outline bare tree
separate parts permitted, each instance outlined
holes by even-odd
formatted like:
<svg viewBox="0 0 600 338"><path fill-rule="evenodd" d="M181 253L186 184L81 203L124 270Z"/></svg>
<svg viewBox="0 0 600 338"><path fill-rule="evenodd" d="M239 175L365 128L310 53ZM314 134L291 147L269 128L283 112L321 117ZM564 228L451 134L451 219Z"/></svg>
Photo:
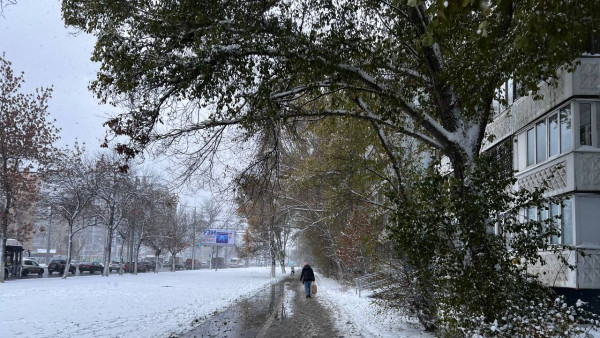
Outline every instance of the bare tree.
<svg viewBox="0 0 600 338"><path fill-rule="evenodd" d="M13 5L17 3L17 1L15 0L0 0L0 16L4 17L4 8L10 5Z"/></svg>
<svg viewBox="0 0 600 338"><path fill-rule="evenodd" d="M165 233L165 247L171 255L171 271L176 271L176 255L185 249L185 241L189 227L188 220L188 216L184 210L181 208L173 213L170 221L167 225Z"/></svg>
<svg viewBox="0 0 600 338"><path fill-rule="evenodd" d="M136 177L133 188L135 192L134 196L130 199L125 207L125 216L127 220L123 235L129 241L130 253L128 261L132 263L134 268L130 272L137 273L139 251L146 238L150 233L151 224L155 222L156 210L156 204L163 202L155 199L155 195L159 195L158 191L161 187L156 184L157 177L150 175L145 175L140 177Z"/></svg>
<svg viewBox="0 0 600 338"><path fill-rule="evenodd" d="M7 233L15 206L30 204L38 198L38 174L44 172L44 167L52 161L56 151L52 143L57 140L58 129L48 122L47 102L51 96L51 89L39 88L32 94L24 94L19 91L24 81L23 75L16 76L11 69L11 63L2 56L0 60L0 207L0 271L4 271L4 267Z"/></svg>
<svg viewBox="0 0 600 338"><path fill-rule="evenodd" d="M116 229L125 221L124 212L128 202L132 199L135 194L129 174L124 172L119 169L119 159L115 154L103 155L97 159L95 168L96 202L98 209L97 215L106 228L107 232L106 241L104 247L104 267L103 276L108 277L111 254L111 250L112 240Z"/></svg>
<svg viewBox="0 0 600 338"><path fill-rule="evenodd" d="M162 264L160 258L162 251L167 249L169 227L173 219L172 216L175 212L177 204L177 197L170 192L165 186L157 186L153 193L152 200L152 207L151 212L153 221L149 225L143 240L145 244L154 250L156 262L155 272L159 271Z"/></svg>
<svg viewBox="0 0 600 338"><path fill-rule="evenodd" d="M50 189L47 199L58 217L66 222L68 231L67 260L63 274L63 279L68 277L73 245L73 235L94 224L83 222L77 223L76 220L80 219L86 211L89 212L95 195L95 188L93 180L93 167L83 159L84 149L79 147L76 142L73 149L67 149L56 163L53 171L48 180Z"/></svg>

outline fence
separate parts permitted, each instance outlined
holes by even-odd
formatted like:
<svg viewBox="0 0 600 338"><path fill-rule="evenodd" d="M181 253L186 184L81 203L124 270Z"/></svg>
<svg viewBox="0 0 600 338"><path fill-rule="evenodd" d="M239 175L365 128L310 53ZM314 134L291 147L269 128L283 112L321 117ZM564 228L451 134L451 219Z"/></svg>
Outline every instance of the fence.
<svg viewBox="0 0 600 338"><path fill-rule="evenodd" d="M361 292L365 290L373 290L386 284L388 281L384 274L377 272L358 277L359 278L354 278L356 292L361 298Z"/></svg>

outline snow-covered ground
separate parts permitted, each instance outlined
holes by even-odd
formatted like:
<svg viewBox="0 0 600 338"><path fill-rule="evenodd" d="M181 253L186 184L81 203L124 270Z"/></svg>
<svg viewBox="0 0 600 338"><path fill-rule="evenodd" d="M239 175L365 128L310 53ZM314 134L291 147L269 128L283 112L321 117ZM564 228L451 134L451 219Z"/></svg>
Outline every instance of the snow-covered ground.
<svg viewBox="0 0 600 338"><path fill-rule="evenodd" d="M395 312L388 311L374 302L369 298L364 296L369 293L361 293L362 297L358 297L353 288L340 284L334 280L317 275L316 278L316 283L318 287L317 298L320 302L331 309L336 321L338 329L348 337L434 337L424 332L423 332L419 324L413 319L402 316Z"/></svg>
<svg viewBox="0 0 600 338"><path fill-rule="evenodd" d="M0 284L0 337L165 337L172 333L181 333L191 330L194 320L203 318L223 309L241 299L252 295L262 288L284 276L280 274L273 280L269 278L269 268L253 268L185 271L171 272L113 275L107 278L99 276L77 276L66 279L54 278L15 280ZM319 291L317 299L332 310L339 329L346 337L411 337L423 335L417 325L402 317L386 315L367 298L359 298L352 289L348 289L329 279L317 277Z"/></svg>
<svg viewBox="0 0 600 338"><path fill-rule="evenodd" d="M245 268L243 269L207 270L130 274L119 275L111 274L108 278L99 276L76 276L65 279L57 278L32 279L9 281L0 285L0 337L165 337L172 333L178 333L190 330L193 321L225 308L241 298L249 296L270 283L269 270L265 268Z"/></svg>

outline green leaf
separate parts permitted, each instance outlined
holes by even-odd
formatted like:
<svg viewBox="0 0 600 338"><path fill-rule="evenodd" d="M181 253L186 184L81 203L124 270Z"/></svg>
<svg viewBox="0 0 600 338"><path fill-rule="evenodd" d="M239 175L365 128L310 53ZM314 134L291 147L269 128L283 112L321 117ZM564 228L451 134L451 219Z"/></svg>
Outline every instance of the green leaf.
<svg viewBox="0 0 600 338"><path fill-rule="evenodd" d="M428 47L432 46L434 42L434 40L433 36L429 33L423 35L421 41L423 46Z"/></svg>

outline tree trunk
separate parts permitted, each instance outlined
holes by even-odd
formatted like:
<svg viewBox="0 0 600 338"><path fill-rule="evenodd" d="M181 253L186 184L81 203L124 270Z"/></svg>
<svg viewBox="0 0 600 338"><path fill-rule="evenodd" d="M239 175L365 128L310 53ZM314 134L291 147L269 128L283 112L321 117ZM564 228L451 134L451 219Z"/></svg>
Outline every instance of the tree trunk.
<svg viewBox="0 0 600 338"><path fill-rule="evenodd" d="M280 258L280 262L281 270L282 274L286 274L285 259L285 258L281 259Z"/></svg>
<svg viewBox="0 0 600 338"><path fill-rule="evenodd" d="M73 239L72 223L69 228L68 242L67 253L67 257L63 273L62 279L66 279L70 271L71 254L72 248L72 237Z"/></svg>
<svg viewBox="0 0 600 338"><path fill-rule="evenodd" d="M11 207L12 201L11 194L11 190L5 176L5 182L3 186L4 194L6 198L5 204L4 204L1 216L0 233L0 239L2 243L1 247L0 258L0 269L2 276L0 279L0 283L4 283L4 277L6 244L8 233L7 234L8 225L9 211ZM5 159L3 162L3 170L6 174L7 170L7 163Z"/></svg>
<svg viewBox="0 0 600 338"><path fill-rule="evenodd" d="M274 235L273 229L271 227L269 236L270 238L269 244L271 263L271 270L270 275L272 278L276 277L276 253Z"/></svg>
<svg viewBox="0 0 600 338"><path fill-rule="evenodd" d="M119 256L119 269L118 271L119 275L123 275L123 257L124 241L121 241L121 244Z"/></svg>
<svg viewBox="0 0 600 338"><path fill-rule="evenodd" d="M107 233L105 245L104 250L104 264L103 276L108 277L109 275L110 270L111 254L111 249L113 232L108 228L107 229Z"/></svg>
<svg viewBox="0 0 600 338"><path fill-rule="evenodd" d="M4 283L5 271L4 273L5 268L5 264L6 256L5 258L6 246L6 238L4 234L7 232L3 231L0 234L0 263L0 270L1 272L0 283Z"/></svg>
<svg viewBox="0 0 600 338"><path fill-rule="evenodd" d="M162 267L162 263L160 259L161 250L156 250L155 253L155 266L154 273L158 273L159 269L163 268Z"/></svg>
<svg viewBox="0 0 600 338"><path fill-rule="evenodd" d="M141 239L140 241L137 245L135 249L135 272L137 275L138 269L138 262L139 252L141 245Z"/></svg>
<svg viewBox="0 0 600 338"><path fill-rule="evenodd" d="M171 251L170 250L171 256L171 272L175 272L175 254Z"/></svg>

